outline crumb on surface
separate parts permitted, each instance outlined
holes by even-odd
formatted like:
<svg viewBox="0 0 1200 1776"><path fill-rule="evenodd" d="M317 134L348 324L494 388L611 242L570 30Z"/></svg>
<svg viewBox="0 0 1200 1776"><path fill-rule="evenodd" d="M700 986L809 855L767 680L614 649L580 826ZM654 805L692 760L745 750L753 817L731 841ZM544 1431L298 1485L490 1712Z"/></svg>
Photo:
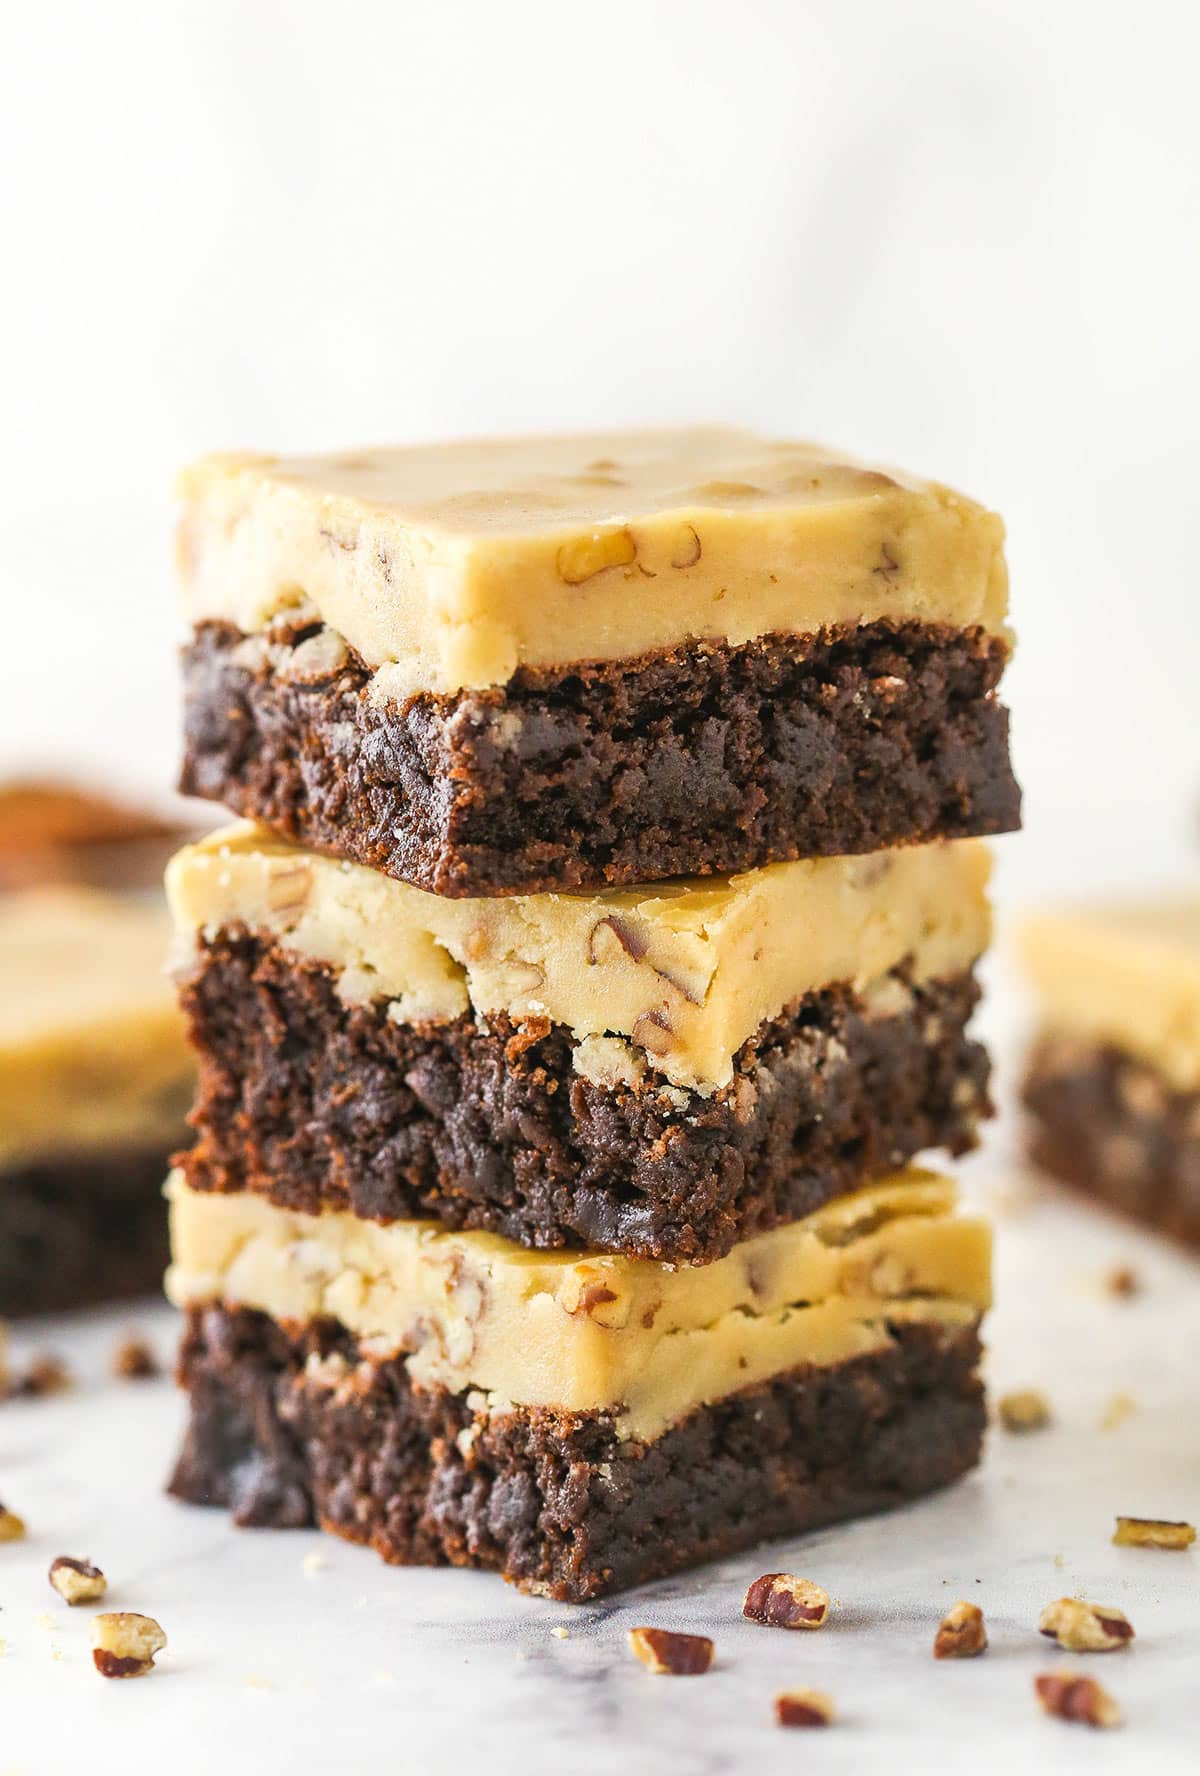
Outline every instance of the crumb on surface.
<svg viewBox="0 0 1200 1776"><path fill-rule="evenodd" d="M1000 1422L1005 1430L1020 1434L1045 1429L1051 1422L1052 1416L1049 1401L1044 1393L1036 1388L1008 1392L997 1400L997 1409Z"/></svg>
<svg viewBox="0 0 1200 1776"><path fill-rule="evenodd" d="M1128 1418L1136 1413L1137 1407L1136 1402L1132 1395L1124 1391L1118 1391L1111 1398L1106 1405L1099 1419L1099 1428L1106 1431L1118 1429Z"/></svg>
<svg viewBox="0 0 1200 1776"><path fill-rule="evenodd" d="M1195 1542L1197 1533L1195 1527L1187 1521L1154 1519L1123 1515L1118 1515L1112 1541L1115 1546L1139 1546L1175 1550L1187 1549Z"/></svg>

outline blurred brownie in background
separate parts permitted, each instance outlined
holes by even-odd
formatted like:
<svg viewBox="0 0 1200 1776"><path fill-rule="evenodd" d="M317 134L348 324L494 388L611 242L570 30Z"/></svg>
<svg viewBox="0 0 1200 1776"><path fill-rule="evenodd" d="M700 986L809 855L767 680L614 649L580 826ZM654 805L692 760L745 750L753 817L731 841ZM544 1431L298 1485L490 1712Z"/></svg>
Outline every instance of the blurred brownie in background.
<svg viewBox="0 0 1200 1776"><path fill-rule="evenodd" d="M191 829L192 823L120 803L80 786L61 781L17 778L0 784L0 892L54 883L80 884L122 891L158 887L169 856Z"/></svg>
<svg viewBox="0 0 1200 1776"><path fill-rule="evenodd" d="M48 886L0 896L0 1315L59 1310L157 1288L166 1261L166 1218L162 1191L169 1153L184 1142L194 1071L182 1020L163 970L169 925L163 906L74 886Z"/></svg>
<svg viewBox="0 0 1200 1776"><path fill-rule="evenodd" d="M1200 896L1066 910L1028 920L1021 935L1022 958L1037 1002L1039 1032L1027 1066L1023 1092L1032 1157L1045 1169L1088 1196L1200 1249Z"/></svg>

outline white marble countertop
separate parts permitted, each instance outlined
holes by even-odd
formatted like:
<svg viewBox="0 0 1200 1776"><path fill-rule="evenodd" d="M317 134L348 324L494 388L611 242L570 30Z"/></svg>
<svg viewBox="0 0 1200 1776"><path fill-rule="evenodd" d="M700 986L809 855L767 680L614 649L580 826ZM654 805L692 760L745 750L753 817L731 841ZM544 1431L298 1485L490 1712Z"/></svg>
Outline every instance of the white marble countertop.
<svg viewBox="0 0 1200 1776"><path fill-rule="evenodd" d="M0 1548L0 1776L65 1771L515 1771L577 1776L623 1768L692 1773L811 1768L832 1772L912 1769L922 1756L974 1771L1195 1771L1200 1764L1200 1548L1181 1555L1111 1547L1115 1513L1200 1519L1200 1269L1168 1247L1021 1179L1011 1123L962 1169L969 1196L997 1210L999 1305L988 1325L992 1388L1040 1386L1054 1402L1054 1427L1022 1438L993 1430L982 1470L949 1492L892 1515L781 1543L625 1597L574 1610L522 1597L489 1575L385 1568L369 1553L311 1533L235 1531L221 1515L179 1506L161 1494L183 1414L170 1382L115 1383L105 1365L119 1333L135 1318L168 1357L175 1329L165 1307L22 1327L13 1338L15 1357L46 1347L66 1355L77 1377L70 1395L0 1406L0 1496L29 1521L30 1539ZM109 1607L143 1610L162 1621L171 1643L150 1680L106 1684L90 1668L88 1609L69 1610L48 1587L45 1569L57 1553L92 1556L110 1576ZM740 1619L741 1593L756 1573L783 1567L814 1578L837 1600L829 1628L815 1636L765 1631ZM1128 1651L1072 1662L1034 1632L1042 1604L1075 1591L1126 1610L1138 1634ZM1031 1693L1035 1672L1082 1664L1115 1693L1127 1716L1122 1731L1101 1734L1043 1719ZM624 1630L645 1622L712 1634L718 1657L710 1676L689 1682L650 1677L626 1651ZM935 1664L929 1649L939 1614L961 1595L985 1608L992 1644L983 1660ZM815 1738L776 1729L770 1708L777 1689L809 1683L832 1693L840 1724ZM1144 1287L1128 1301L1106 1295L1101 1280L1114 1263L1133 1264ZM1133 1408L1115 1429L1102 1422L1121 1393Z"/></svg>

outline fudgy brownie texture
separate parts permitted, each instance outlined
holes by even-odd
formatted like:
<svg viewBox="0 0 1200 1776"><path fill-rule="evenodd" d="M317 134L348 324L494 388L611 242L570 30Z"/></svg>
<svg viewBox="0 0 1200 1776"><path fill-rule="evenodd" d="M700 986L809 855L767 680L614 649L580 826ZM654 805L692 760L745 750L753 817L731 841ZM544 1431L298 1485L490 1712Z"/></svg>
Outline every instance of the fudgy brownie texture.
<svg viewBox="0 0 1200 1776"><path fill-rule="evenodd" d="M729 1087L708 1098L654 1085L597 1085L573 1072L570 1032L543 1019L516 1026L505 1017L410 1025L389 1021L385 1002L348 1006L339 997L331 970L283 950L271 937L227 930L205 943L180 995L199 1060L195 1147L180 1160L190 1185L199 1189L261 1192L282 1206L312 1212L328 1205L379 1220L428 1216L453 1227L489 1230L534 1247L580 1246L673 1261L714 1259L748 1236L810 1213L825 1201L935 1145L959 1153L974 1145L977 1120L989 1112L986 1052L965 1033L979 991L970 973L911 987L895 976L896 1015L872 1016L847 985L811 994L743 1046Z"/></svg>
<svg viewBox="0 0 1200 1776"><path fill-rule="evenodd" d="M168 1157L161 1141L150 1147L26 1163L0 1174L0 1316L61 1311L160 1290L167 1259L167 1216L162 1192Z"/></svg>
<svg viewBox="0 0 1200 1776"><path fill-rule="evenodd" d="M1070 1037L1051 1036L1037 1043L1028 1066L1022 1097L1030 1116L1029 1148L1035 1163L1087 1196L1200 1249L1200 1092L1178 1092L1152 1067L1116 1047Z"/></svg>
<svg viewBox="0 0 1200 1776"><path fill-rule="evenodd" d="M356 655L322 676L290 677L279 656L314 633L312 627L273 631L277 645L256 664L239 663L240 630L214 621L200 625L184 654L186 747L180 787L256 818L309 848L357 861L443 895L476 896L610 885L744 869L777 860L867 852L899 844L1007 831L1019 825L1020 799L1008 755L1008 716L994 692L1009 653L1005 641L984 631L934 624L877 624L798 637L777 635L739 645L704 643L615 662L520 670L505 687L376 703L369 696L370 671Z"/></svg>
<svg viewBox="0 0 1200 1776"><path fill-rule="evenodd" d="M611 1415L535 1408L477 1420L463 1395L412 1386L402 1358L366 1362L351 1336L328 1321L289 1332L255 1311L214 1308L191 1311L181 1354L180 1381L190 1394L191 1422L169 1489L185 1501L229 1508L240 1525L295 1527L315 1522L400 1564L468 1566L496 1570L526 1590L582 1602L766 1540L893 1505L957 1479L978 1460L984 1423L977 1330L897 1321L890 1349L828 1368L804 1367L694 1412L650 1444L620 1441Z"/></svg>

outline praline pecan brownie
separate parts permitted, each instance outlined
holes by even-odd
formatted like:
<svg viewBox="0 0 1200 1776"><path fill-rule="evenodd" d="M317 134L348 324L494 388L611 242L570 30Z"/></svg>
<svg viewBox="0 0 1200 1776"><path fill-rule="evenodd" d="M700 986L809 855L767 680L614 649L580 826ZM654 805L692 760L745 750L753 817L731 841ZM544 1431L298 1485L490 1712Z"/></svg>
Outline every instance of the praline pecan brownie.
<svg viewBox="0 0 1200 1776"><path fill-rule="evenodd" d="M302 458L211 457L182 474L178 559L187 618L185 788L270 824L294 841L374 867L440 894L473 896L622 884L1012 829L1020 816L997 684L1010 652L1002 523L980 505L935 483L863 466L819 447L715 428L564 437L500 439Z"/></svg>

